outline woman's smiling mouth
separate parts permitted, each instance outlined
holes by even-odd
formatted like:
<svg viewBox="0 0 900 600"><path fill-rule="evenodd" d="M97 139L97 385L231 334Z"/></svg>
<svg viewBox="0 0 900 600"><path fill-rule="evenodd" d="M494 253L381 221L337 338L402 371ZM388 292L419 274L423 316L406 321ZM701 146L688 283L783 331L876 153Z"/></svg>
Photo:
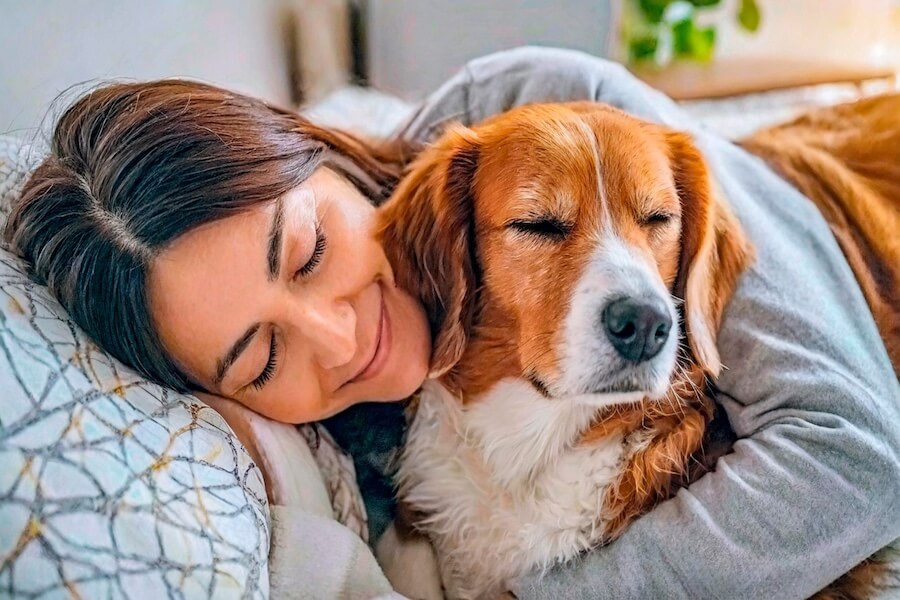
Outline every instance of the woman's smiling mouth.
<svg viewBox="0 0 900 600"><path fill-rule="evenodd" d="M382 290L380 305L380 317L376 334L373 348L369 359L362 368L348 383L358 383L373 378L381 372L390 354L392 338L391 331L391 322Z"/></svg>

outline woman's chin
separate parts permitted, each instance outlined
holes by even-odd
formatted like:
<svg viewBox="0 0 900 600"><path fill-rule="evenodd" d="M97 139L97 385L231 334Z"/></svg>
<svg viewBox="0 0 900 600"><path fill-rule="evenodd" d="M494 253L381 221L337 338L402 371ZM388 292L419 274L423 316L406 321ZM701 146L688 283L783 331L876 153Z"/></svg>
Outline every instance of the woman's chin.
<svg viewBox="0 0 900 600"><path fill-rule="evenodd" d="M391 369L386 373L378 389L373 389L371 394L366 398L360 398L359 402L371 401L380 402L390 402L406 400L416 392L425 380L427 373L427 362L409 361L397 369Z"/></svg>
<svg viewBox="0 0 900 600"><path fill-rule="evenodd" d="M403 372L396 380L396 390L387 401L395 401L404 400L410 397L419 389L426 378L428 369L427 363L423 362L422 364L408 367Z"/></svg>

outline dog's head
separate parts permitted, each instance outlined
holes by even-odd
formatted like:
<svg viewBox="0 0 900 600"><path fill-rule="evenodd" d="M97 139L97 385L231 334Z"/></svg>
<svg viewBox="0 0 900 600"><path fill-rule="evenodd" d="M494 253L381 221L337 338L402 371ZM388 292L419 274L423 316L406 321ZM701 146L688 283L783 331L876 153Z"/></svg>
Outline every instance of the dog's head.
<svg viewBox="0 0 900 600"><path fill-rule="evenodd" d="M751 253L738 223L717 196L703 158L688 135L636 119L608 106L593 103L522 106L469 129L457 125L423 153L380 213L380 234L400 285L420 298L429 314L434 342L431 373L467 397L485 390L504 377L523 377L546 396L606 394L610 403L645 395L660 396L667 388L680 353L714 377L721 367L715 339L725 305ZM680 333L680 322L686 323L686 345Z"/></svg>

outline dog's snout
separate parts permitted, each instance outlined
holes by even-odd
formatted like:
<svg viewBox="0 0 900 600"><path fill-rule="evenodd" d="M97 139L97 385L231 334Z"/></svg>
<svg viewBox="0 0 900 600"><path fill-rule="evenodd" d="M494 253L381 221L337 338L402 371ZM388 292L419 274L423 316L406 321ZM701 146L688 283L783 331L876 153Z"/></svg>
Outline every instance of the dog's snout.
<svg viewBox="0 0 900 600"><path fill-rule="evenodd" d="M606 335L620 356L628 361L637 363L651 359L659 353L668 338L672 324L672 320L664 304L660 300L640 299L628 297L609 302L603 310L601 316L602 326Z"/></svg>

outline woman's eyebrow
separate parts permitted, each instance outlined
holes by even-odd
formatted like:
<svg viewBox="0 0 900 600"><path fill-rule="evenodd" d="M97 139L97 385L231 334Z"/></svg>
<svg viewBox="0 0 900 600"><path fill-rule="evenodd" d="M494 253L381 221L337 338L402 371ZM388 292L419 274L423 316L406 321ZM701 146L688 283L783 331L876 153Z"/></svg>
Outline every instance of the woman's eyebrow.
<svg viewBox="0 0 900 600"><path fill-rule="evenodd" d="M260 323L255 323L249 327L245 333L235 342L223 358L220 359L217 364L216 372L213 378L213 383L215 387L219 387L225 376L228 370L242 353L249 345L255 335L260 328Z"/></svg>
<svg viewBox="0 0 900 600"><path fill-rule="evenodd" d="M270 229L268 235L267 263L268 265L268 277L269 281L274 281L278 276L280 269L282 250L282 245L284 213L284 202L281 196L276 201L276 205Z"/></svg>

